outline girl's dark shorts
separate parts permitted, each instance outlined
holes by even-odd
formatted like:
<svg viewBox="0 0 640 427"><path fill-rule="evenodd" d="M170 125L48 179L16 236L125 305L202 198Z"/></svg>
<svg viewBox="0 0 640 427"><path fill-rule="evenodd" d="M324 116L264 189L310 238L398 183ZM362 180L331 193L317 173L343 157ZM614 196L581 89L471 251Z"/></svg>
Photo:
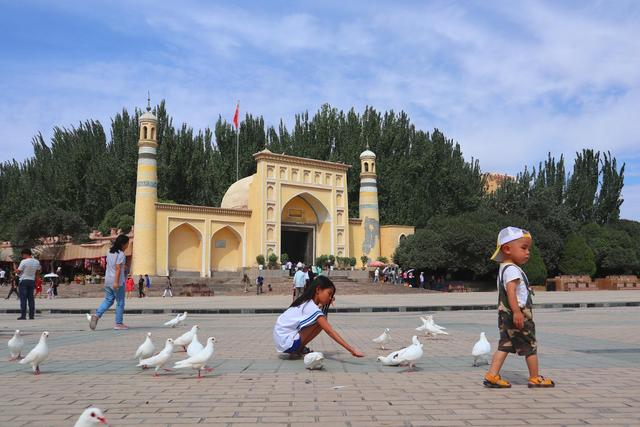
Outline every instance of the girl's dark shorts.
<svg viewBox="0 0 640 427"><path fill-rule="evenodd" d="M284 353L293 354L291 353L296 353L300 350L301 346L301 339L299 338L297 338L289 349L285 350Z"/></svg>

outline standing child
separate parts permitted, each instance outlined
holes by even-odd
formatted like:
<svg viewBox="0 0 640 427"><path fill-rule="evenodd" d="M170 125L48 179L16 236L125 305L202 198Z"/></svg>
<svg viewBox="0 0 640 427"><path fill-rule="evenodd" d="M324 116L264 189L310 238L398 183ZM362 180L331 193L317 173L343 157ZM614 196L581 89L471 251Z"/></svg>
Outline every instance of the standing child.
<svg viewBox="0 0 640 427"><path fill-rule="evenodd" d="M14 278L10 280L10 291L6 298L4 299L9 299L14 292L16 294L16 298L19 299L18 288L19 277L15 276Z"/></svg>
<svg viewBox="0 0 640 427"><path fill-rule="evenodd" d="M145 283L144 279L142 275L140 275L139 278L138 282L138 286L139 298L142 298L146 296L146 295L144 292L144 283Z"/></svg>
<svg viewBox="0 0 640 427"><path fill-rule="evenodd" d="M95 314L91 316L90 325L90 329L95 330L99 319L103 316L104 312L116 302L115 319L114 330L126 330L129 328L123 322L125 303L125 268L126 260L125 251L129 244L129 237L124 234L120 234L115 240L108 253L106 258L105 281L104 287L105 295L103 302L97 310Z"/></svg>
<svg viewBox="0 0 640 427"><path fill-rule="evenodd" d="M259 275L256 280L256 294L258 295L262 293L263 293L263 285L264 279L262 275Z"/></svg>
<svg viewBox="0 0 640 427"><path fill-rule="evenodd" d="M172 287L171 280L169 276L167 276L167 283L163 293L163 297L167 296L168 293L169 297L173 297L172 292Z"/></svg>
<svg viewBox="0 0 640 427"><path fill-rule="evenodd" d="M49 282L47 290L47 299L54 299L54 291L53 282Z"/></svg>
<svg viewBox="0 0 640 427"><path fill-rule="evenodd" d="M491 388L510 388L511 384L499 375L500 370L509 353L516 353L525 358L529 372L528 387L555 387L555 382L538 374L537 344L535 333L535 326L532 315L532 294L527 277L520 267L529 260L532 238L530 232L514 227L507 227L500 231L497 242L497 247L491 259L501 263L499 268L497 281L498 291L498 323L500 334L500 338L497 351L494 353L491 365L484 379L484 386Z"/></svg>
<svg viewBox="0 0 640 427"><path fill-rule="evenodd" d="M332 328L327 319L329 306L334 299L336 289L331 280L324 276L317 276L301 296L296 299L286 311L279 316L273 330L273 339L278 352L300 355L312 352L306 345L316 337L323 330L335 341L342 346L355 357L363 357L364 355L350 345Z"/></svg>
<svg viewBox="0 0 640 427"><path fill-rule="evenodd" d="M36 278L35 285L35 291L34 298L36 298L40 295L42 294L43 288L43 281L41 276L39 274Z"/></svg>
<svg viewBox="0 0 640 427"><path fill-rule="evenodd" d="M126 281L125 287L126 293L126 297L127 299L131 298L135 287L135 284L133 279L130 274L129 274Z"/></svg>
<svg viewBox="0 0 640 427"><path fill-rule="evenodd" d="M248 293L250 284L250 280L249 276L245 273L244 275L243 273L242 283L244 287L244 293Z"/></svg>

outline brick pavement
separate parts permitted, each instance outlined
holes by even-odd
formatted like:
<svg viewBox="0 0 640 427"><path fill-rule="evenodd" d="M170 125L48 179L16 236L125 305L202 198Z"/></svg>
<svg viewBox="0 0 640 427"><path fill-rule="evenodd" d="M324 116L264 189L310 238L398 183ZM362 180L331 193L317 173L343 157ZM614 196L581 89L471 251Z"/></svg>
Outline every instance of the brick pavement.
<svg viewBox="0 0 640 427"><path fill-rule="evenodd" d="M358 295L348 294L348 289L338 289L336 309L356 309L364 311L370 311L377 308L387 308L404 311L408 307L431 307L435 309L446 310L452 308L467 309L479 307L493 310L497 302L497 292L452 293L385 295ZM254 295L201 297L183 297L165 298L155 297L139 299L135 298L126 300L126 310L156 310L162 312L189 310L245 310L249 311L274 309L281 310L291 304L291 296L266 294L258 296ZM640 291L584 291L580 292L537 292L534 301L537 306L546 305L560 308L564 306L613 305L640 305ZM88 311L97 309L103 298L66 298L53 300L43 299L36 299L36 310ZM11 301L0 297L0 313L13 312L19 309L19 302L12 297Z"/></svg>
<svg viewBox="0 0 640 427"><path fill-rule="evenodd" d="M640 335L636 327L640 319L640 309L632 308L544 309L536 311L542 371L559 382L556 390L531 390L526 387L527 374L524 359L510 356L502 373L515 384L511 390L487 390L480 385L485 368L472 368L470 350L480 331L486 331L494 349L497 338L495 311L436 312L436 322L448 328L452 335L436 339L422 339L426 353L413 373L402 367L384 367L375 362L375 356L388 353L377 350L371 341L385 326L392 329L392 349L407 345L418 323L417 313L370 313L332 314L329 321L349 341L367 354L363 359L354 359L324 335L312 343L312 349L324 352L328 359L324 371L305 371L301 360L283 360L275 353L270 335L276 315L190 315L186 328L168 329L160 326L169 316L161 314L128 315L124 320L132 327L131 331L112 331L113 313L107 313L95 332L89 331L83 315L44 315L32 322L17 322L14 315L1 314L0 381L0 426L71 426L83 408L93 403L103 409L111 425L177 426L198 425L356 426L593 425L640 425ZM151 372L137 370L132 355L148 330L159 348L167 337L174 338L196 322L201 326L200 340L211 334L216 337L215 371L199 381L191 371L175 371L154 379ZM29 350L43 329L50 330L51 355L39 377L31 376L30 367L9 362L6 341L16 326L24 329Z"/></svg>

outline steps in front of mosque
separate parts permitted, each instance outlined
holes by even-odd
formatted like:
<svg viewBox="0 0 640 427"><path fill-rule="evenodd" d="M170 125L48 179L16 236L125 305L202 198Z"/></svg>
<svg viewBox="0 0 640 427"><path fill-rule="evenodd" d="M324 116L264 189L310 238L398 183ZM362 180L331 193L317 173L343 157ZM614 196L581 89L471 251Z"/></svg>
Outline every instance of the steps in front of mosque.
<svg viewBox="0 0 640 427"><path fill-rule="evenodd" d="M209 292L213 295L245 295L244 286L241 280L241 273L229 272L221 273L217 272L210 278L171 276L173 296L208 296ZM427 290L409 288L399 285L393 285L385 283L372 283L366 276L352 277L351 272L341 271L332 271L329 276L336 286L338 294L397 294L421 292L436 292ZM287 295L292 295L292 279L288 274L266 269L263 273L264 279L263 290L264 294ZM102 297L104 293L102 284L87 284L83 285L72 283L74 284L60 284L59 289L59 297L66 298L89 297ZM162 296L166 283L167 278L163 276L153 276L151 289L144 288L147 296ZM248 293L256 293L256 287L255 282L257 271L250 270L248 273L251 285L248 289ZM137 282L133 293L137 296ZM269 292L269 284L273 290Z"/></svg>

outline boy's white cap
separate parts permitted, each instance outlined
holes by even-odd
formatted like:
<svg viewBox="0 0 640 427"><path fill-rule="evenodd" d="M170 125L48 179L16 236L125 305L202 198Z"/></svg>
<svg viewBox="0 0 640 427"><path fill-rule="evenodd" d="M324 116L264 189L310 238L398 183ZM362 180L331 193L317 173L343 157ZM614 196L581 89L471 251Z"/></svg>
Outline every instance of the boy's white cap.
<svg viewBox="0 0 640 427"><path fill-rule="evenodd" d="M505 228L500 231L498 236L496 249L491 258L493 260L499 262L503 261L503 255L501 251L501 246L512 241L525 237L531 238L531 234L527 231L519 228L510 226Z"/></svg>

